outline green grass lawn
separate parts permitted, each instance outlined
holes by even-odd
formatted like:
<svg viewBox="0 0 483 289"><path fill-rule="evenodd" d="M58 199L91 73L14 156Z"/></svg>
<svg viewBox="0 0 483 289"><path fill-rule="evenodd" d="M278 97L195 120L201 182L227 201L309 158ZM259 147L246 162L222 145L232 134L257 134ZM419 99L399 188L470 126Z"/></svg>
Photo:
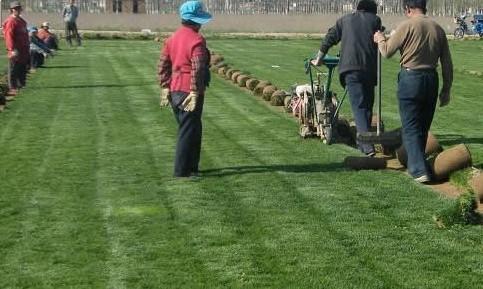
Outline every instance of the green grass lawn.
<svg viewBox="0 0 483 289"><path fill-rule="evenodd" d="M456 226L439 230L431 217L454 202L418 184L402 173L390 171L346 171L341 164L345 156L357 154L356 150L343 145L324 146L319 140L301 140L297 135L298 126L294 119L217 76L213 77L206 99L203 119L204 133L201 167L203 176L199 181L184 181L171 178L177 125L169 109L159 110L156 70L159 47L155 42L127 41L86 41L83 48L63 50L42 69L30 77L28 86L0 117L0 288L357 288L479 288L483 275L483 231L481 226ZM235 66L272 81L282 88L307 81L303 71L303 58L318 48L318 41L214 40L208 43L212 49L220 52ZM481 77L456 74L453 104L437 112L434 130L445 146L462 141L469 143L477 164L483 164L482 128L480 89ZM394 91L397 61L387 61L384 68L387 73L387 123L397 125ZM481 42L460 42L452 47L461 50L461 45L477 51ZM463 55L455 53L455 65Z"/></svg>

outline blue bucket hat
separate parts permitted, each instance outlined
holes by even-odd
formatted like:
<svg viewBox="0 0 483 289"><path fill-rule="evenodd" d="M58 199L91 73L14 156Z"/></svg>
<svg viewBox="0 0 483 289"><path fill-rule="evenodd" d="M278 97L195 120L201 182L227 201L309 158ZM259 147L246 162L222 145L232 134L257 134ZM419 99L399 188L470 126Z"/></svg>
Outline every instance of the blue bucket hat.
<svg viewBox="0 0 483 289"><path fill-rule="evenodd" d="M200 24L204 24L208 22L212 19L212 15L204 10L203 5L200 1L187 1L181 5L179 10L181 19L186 20L187 20Z"/></svg>

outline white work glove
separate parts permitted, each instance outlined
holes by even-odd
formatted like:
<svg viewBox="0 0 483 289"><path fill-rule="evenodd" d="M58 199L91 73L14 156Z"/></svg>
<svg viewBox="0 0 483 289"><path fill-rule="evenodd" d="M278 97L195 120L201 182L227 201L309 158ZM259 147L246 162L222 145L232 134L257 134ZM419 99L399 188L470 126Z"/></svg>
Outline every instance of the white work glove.
<svg viewBox="0 0 483 289"><path fill-rule="evenodd" d="M19 53L17 49L15 49L9 54L9 58L11 59L15 59L17 58Z"/></svg>
<svg viewBox="0 0 483 289"><path fill-rule="evenodd" d="M325 54L319 50L315 59L311 60L312 65L317 66L319 66L323 64L323 59L325 56Z"/></svg>
<svg viewBox="0 0 483 289"><path fill-rule="evenodd" d="M169 88L161 88L160 99L160 108L165 107L169 105L171 101L171 97Z"/></svg>
<svg viewBox="0 0 483 289"><path fill-rule="evenodd" d="M184 107L184 111L191 112L192 112L195 110L197 102L198 97L198 93L192 90L183 102L182 105Z"/></svg>
<svg viewBox="0 0 483 289"><path fill-rule="evenodd" d="M450 95L449 91L441 91L440 95L439 96L439 106L442 107L446 106L450 101Z"/></svg>

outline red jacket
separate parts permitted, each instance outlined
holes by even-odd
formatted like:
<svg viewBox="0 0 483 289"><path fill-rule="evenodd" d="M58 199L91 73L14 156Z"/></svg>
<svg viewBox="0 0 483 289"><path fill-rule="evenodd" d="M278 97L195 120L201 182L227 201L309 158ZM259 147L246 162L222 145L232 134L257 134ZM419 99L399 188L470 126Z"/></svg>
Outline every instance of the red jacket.
<svg viewBox="0 0 483 289"><path fill-rule="evenodd" d="M29 62L30 56L29 41L29 37L27 29L27 25L26 21L19 16L17 17L10 15L3 24L3 29L6 47L8 55L10 57L14 50L17 50L18 54L16 60L17 62L25 64Z"/></svg>
<svg viewBox="0 0 483 289"><path fill-rule="evenodd" d="M49 37L52 37L52 33L50 33L47 29L41 28L38 30L37 37L40 39L45 42Z"/></svg>
<svg viewBox="0 0 483 289"><path fill-rule="evenodd" d="M159 70L160 82L161 86L170 88L170 91L180 91L185 92L196 91L200 94L204 93L206 86L206 74L209 58L209 53L207 48L205 39L195 30L192 27L183 25L171 36L167 39L161 52Z"/></svg>

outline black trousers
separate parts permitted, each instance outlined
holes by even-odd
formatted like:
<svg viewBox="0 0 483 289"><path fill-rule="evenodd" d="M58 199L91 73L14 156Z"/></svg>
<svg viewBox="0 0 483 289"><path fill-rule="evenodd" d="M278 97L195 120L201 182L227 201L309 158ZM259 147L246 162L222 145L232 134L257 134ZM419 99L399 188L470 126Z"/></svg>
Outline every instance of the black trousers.
<svg viewBox="0 0 483 289"><path fill-rule="evenodd" d="M31 51L31 68L35 69L43 65L44 63L44 55L40 53L35 51Z"/></svg>
<svg viewBox="0 0 483 289"><path fill-rule="evenodd" d="M72 37L76 37L75 38L77 42L77 45L81 46L81 41L80 36L78 32L77 26L75 22L65 22L65 34L66 40L71 47L72 43Z"/></svg>
<svg viewBox="0 0 483 289"><path fill-rule="evenodd" d="M195 110L192 112L185 112L181 104L188 94L184 92L172 92L171 95L172 99L171 103L174 115L178 124L178 132L175 158L174 171L174 177L188 177L199 172L199 164L201 151L202 129L202 124L201 119L204 101L204 96L200 94Z"/></svg>
<svg viewBox="0 0 483 289"><path fill-rule="evenodd" d="M368 132L371 127L372 116L374 101L374 85L371 80L367 78L367 73L360 71L352 71L344 73L343 75L348 93L350 98L351 106L356 125L357 133ZM376 150L372 144L358 143L360 151L367 154L372 153Z"/></svg>
<svg viewBox="0 0 483 289"><path fill-rule="evenodd" d="M20 62L10 60L9 63L8 84L10 89L15 89L20 88L25 86L26 82L27 69L28 65L27 63L18 63Z"/></svg>

